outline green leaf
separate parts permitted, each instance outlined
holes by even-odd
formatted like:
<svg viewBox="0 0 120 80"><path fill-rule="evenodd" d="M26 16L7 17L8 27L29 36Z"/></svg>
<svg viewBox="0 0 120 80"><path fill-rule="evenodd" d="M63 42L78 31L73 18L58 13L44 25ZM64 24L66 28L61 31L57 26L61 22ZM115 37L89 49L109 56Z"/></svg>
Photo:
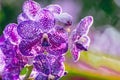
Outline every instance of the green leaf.
<svg viewBox="0 0 120 80"><path fill-rule="evenodd" d="M25 77L24 80L28 80L33 69L33 65L27 65L26 68L27 68L27 72Z"/></svg>

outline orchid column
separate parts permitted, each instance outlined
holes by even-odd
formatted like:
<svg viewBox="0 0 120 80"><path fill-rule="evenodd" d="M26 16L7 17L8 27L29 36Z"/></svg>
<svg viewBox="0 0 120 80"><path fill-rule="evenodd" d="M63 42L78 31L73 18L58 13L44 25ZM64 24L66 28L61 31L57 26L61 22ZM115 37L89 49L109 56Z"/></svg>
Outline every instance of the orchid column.
<svg viewBox="0 0 120 80"><path fill-rule="evenodd" d="M63 63L65 59L64 56L65 54L68 50L68 46L70 46L71 53L73 56L73 58L76 62L79 58L80 51L87 51L90 43L90 40L88 36L87 36L89 29L93 22L93 20L92 16L88 16L82 19L81 21L76 28L71 34L70 38L69 39L68 32L69 26L73 25L72 24L72 15L71 17L68 13L64 13L63 14L62 9L59 5L55 4L54 5L50 5L44 8L41 8L39 3L36 2L31 0L29 0L24 2L23 7L23 12L18 16L17 21L19 23L11 23L6 26L3 32L3 34L0 38L0 48L1 52L0 54L2 55L0 59L2 59L4 64L4 67L2 64L2 79L5 80L15 80L26 79L26 77L26 76L21 78L20 76L20 72L24 67L29 66L33 66L32 73L27 78L32 78L35 80L59 80L62 76L66 75L65 69Z"/></svg>

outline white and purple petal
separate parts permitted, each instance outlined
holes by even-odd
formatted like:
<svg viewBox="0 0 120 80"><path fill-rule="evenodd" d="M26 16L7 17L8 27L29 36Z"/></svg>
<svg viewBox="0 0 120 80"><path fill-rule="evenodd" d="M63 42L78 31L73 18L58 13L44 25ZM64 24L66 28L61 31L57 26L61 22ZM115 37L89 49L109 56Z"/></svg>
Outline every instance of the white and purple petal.
<svg viewBox="0 0 120 80"><path fill-rule="evenodd" d="M51 66L52 72L50 73L56 77L59 77L57 76L62 77L64 74L65 70L63 62L64 61L64 57L63 56L59 56Z"/></svg>
<svg viewBox="0 0 120 80"><path fill-rule="evenodd" d="M79 60L80 54L80 50L78 49L77 48L75 44L73 44L71 50L70 49L73 59L75 62Z"/></svg>
<svg viewBox="0 0 120 80"><path fill-rule="evenodd" d="M11 63L11 64L5 66L4 70L6 73L6 71L11 73L13 77L14 76L19 76L20 72L20 70L19 66L17 66Z"/></svg>
<svg viewBox="0 0 120 80"><path fill-rule="evenodd" d="M74 61L78 61L78 60L80 56L80 54L78 53L80 53L75 44L75 41L78 40L79 36L77 36L76 31L77 30L73 30L70 36L69 41L69 45L70 51L72 55Z"/></svg>
<svg viewBox="0 0 120 80"><path fill-rule="evenodd" d="M47 32L52 28L54 27L55 22L54 21L54 17L53 13L46 9L43 9L39 11L37 16L35 17L35 21L38 22L39 26L42 30L43 32Z"/></svg>
<svg viewBox="0 0 120 80"><path fill-rule="evenodd" d="M57 56L58 55L62 55L66 53L68 49L68 44L60 44L62 45L57 48L52 48L48 50L49 54L56 55Z"/></svg>
<svg viewBox="0 0 120 80"><path fill-rule="evenodd" d="M68 48L68 44L66 38L64 38L64 35L61 35L62 33L58 35L57 34L59 33L52 33L54 34L50 34L49 37L49 42L51 46L50 47L48 51L50 54L57 55L61 55L67 52ZM67 36L66 35L66 37L67 37Z"/></svg>
<svg viewBox="0 0 120 80"><path fill-rule="evenodd" d="M22 40L19 45L19 49L22 54L22 55L27 56L33 56L33 53L31 53L32 48L35 44L33 42L29 41Z"/></svg>
<svg viewBox="0 0 120 80"><path fill-rule="evenodd" d="M23 69L24 67L28 62L28 58L25 56L23 56L20 52L17 52L15 56L15 58L13 58L13 63L15 66L19 66L20 69Z"/></svg>
<svg viewBox="0 0 120 80"><path fill-rule="evenodd" d="M93 22L93 17L91 16L87 16L83 18L79 23L76 29L76 33L81 36L84 34L88 34L89 28L92 26Z"/></svg>
<svg viewBox="0 0 120 80"><path fill-rule="evenodd" d="M17 24L13 23L9 24L5 27L5 28L3 32L5 38L9 40L11 43L16 45L17 44L20 42L20 37L17 32Z"/></svg>
<svg viewBox="0 0 120 80"><path fill-rule="evenodd" d="M47 75L51 74L50 73L50 66L49 61L46 55L45 55L41 53L42 54L37 55L34 60L34 63L33 63L37 71L41 72Z"/></svg>
<svg viewBox="0 0 120 80"><path fill-rule="evenodd" d="M19 66L15 66L14 64L12 64L5 66L5 67L2 73L2 80L18 80L19 78L20 70Z"/></svg>
<svg viewBox="0 0 120 80"><path fill-rule="evenodd" d="M48 10L55 14L61 14L62 13L62 9L61 6L60 6L56 4L52 4L54 5L50 5L46 7Z"/></svg>
<svg viewBox="0 0 120 80"><path fill-rule="evenodd" d="M34 19L38 12L41 8L39 3L38 3L34 1L30 0L25 2L24 1L23 8L23 12L28 16L30 20L34 20Z"/></svg>
<svg viewBox="0 0 120 80"><path fill-rule="evenodd" d="M63 26L55 26L55 28L54 32L50 32L53 33L61 37L67 42L68 42L68 34Z"/></svg>
<svg viewBox="0 0 120 80"><path fill-rule="evenodd" d="M13 58L14 57L16 53L15 50L15 46L12 45L9 40L5 40L7 41L4 41L4 43L0 45L0 48L5 56L11 58Z"/></svg>
<svg viewBox="0 0 120 80"><path fill-rule="evenodd" d="M40 72L35 78L34 80L48 80L48 76L43 73Z"/></svg>
<svg viewBox="0 0 120 80"><path fill-rule="evenodd" d="M55 18L56 24L66 27L67 26L71 26L72 24L72 16L67 13L62 13L58 15L58 14L53 15L55 16Z"/></svg>
<svg viewBox="0 0 120 80"><path fill-rule="evenodd" d="M78 37L74 34L71 39L70 42L71 40L70 47L71 50L70 50L73 57L74 61L78 61L78 60L80 56L80 52L83 51L87 51L90 43L90 40L88 36L86 35L82 35L80 38L78 35ZM73 40L72 41L72 39L73 39Z"/></svg>
<svg viewBox="0 0 120 80"><path fill-rule="evenodd" d="M30 21L25 21L20 23L17 28L17 31L21 38L22 37L24 39L26 39L31 40L37 38L35 37L39 37L39 35L41 32L37 23L33 21L29 20Z"/></svg>
<svg viewBox="0 0 120 80"><path fill-rule="evenodd" d="M28 16L24 13L21 13L17 18L17 20L18 24L24 21L25 21L29 20Z"/></svg>
<svg viewBox="0 0 120 80"><path fill-rule="evenodd" d="M19 78L14 76L9 72L4 72L6 71L2 72L2 80L17 80Z"/></svg>

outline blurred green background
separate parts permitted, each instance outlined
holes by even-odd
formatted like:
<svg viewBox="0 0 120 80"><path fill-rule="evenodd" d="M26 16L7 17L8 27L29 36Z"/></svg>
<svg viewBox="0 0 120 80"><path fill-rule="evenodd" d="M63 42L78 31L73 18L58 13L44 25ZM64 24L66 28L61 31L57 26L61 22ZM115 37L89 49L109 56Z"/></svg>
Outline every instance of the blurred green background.
<svg viewBox="0 0 120 80"><path fill-rule="evenodd" d="M91 44L88 52L82 52L81 55L80 60L77 62L73 62L69 51L67 55L66 56L66 62L65 60L66 71L68 71L68 75L62 78L61 80L105 80L120 80L120 49L119 51L120 43L120 31L119 33L120 27L120 0L34 0L40 3L42 7L46 6L47 5L56 3L62 6L63 10L63 12L67 12L71 14L73 17L73 24L77 25L76 24L80 21L80 19L88 15L92 15L94 18L94 23L90 30L89 35L91 39ZM25 0L1 0L0 3L0 34L2 34L2 32L5 26L10 23L17 23L17 17L22 11L22 5Z"/></svg>
<svg viewBox="0 0 120 80"><path fill-rule="evenodd" d="M52 3L57 3L63 6L63 10L64 8L65 7L69 13L74 14L75 11L75 15L73 16L77 16L76 22L80 21L80 19L87 15L92 15L94 18L94 26L97 27L107 24L109 24L113 26L118 29L119 29L120 21L120 1L118 0L88 0L90 1L86 0L34 0L40 3L42 7ZM7 25L8 23L15 22L16 22L17 17L20 12L22 12L22 5L25 0L1 0L0 3L0 32L1 34L6 24ZM72 7L74 8L71 8ZM73 10L70 10L71 9Z"/></svg>

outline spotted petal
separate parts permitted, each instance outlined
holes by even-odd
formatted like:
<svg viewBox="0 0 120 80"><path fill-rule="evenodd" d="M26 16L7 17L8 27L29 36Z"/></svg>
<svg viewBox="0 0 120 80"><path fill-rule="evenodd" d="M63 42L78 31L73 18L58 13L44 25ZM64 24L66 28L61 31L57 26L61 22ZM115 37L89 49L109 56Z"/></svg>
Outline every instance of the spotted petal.
<svg viewBox="0 0 120 80"><path fill-rule="evenodd" d="M24 1L23 8L23 12L30 18L28 19L34 20L34 18L37 14L40 9L41 9L40 4L34 1L30 0L25 2Z"/></svg>
<svg viewBox="0 0 120 80"><path fill-rule="evenodd" d="M64 70L65 72L63 61L64 61L64 57L63 56L59 56L51 66L52 71L51 74L57 77L60 76L58 77L62 77L64 74Z"/></svg>
<svg viewBox="0 0 120 80"><path fill-rule="evenodd" d="M67 38L66 40L67 34L65 33L55 31L57 32L54 33L49 35L49 41L51 45L49 50L47 51L51 54L56 55L61 55L67 52L68 48Z"/></svg>
<svg viewBox="0 0 120 80"><path fill-rule="evenodd" d="M35 78L35 80L48 80L48 76L42 73L39 73Z"/></svg>
<svg viewBox="0 0 120 80"><path fill-rule="evenodd" d="M17 80L18 79L18 75L17 77L12 75L10 72L3 72L2 75L2 80Z"/></svg>
<svg viewBox="0 0 120 80"><path fill-rule="evenodd" d="M10 64L4 67L6 68L4 69L5 71L6 73L6 71L9 72L14 76L16 75L19 76L20 70L19 66L17 66L11 63L12 64Z"/></svg>
<svg viewBox="0 0 120 80"><path fill-rule="evenodd" d="M71 53L75 62L76 61L78 60L80 56L80 52L83 51L87 51L90 43L90 40L88 36L86 35L82 35L81 37L77 36L74 34L73 34L71 38L71 42L70 47L71 49ZM73 33L74 33L74 32L73 31Z"/></svg>
<svg viewBox="0 0 120 80"><path fill-rule="evenodd" d="M17 31L20 36L24 39L28 39L29 40L34 39L39 36L39 35L41 32L39 29L39 27L36 22L31 21L29 20L30 21L25 21L20 23L17 28Z"/></svg>
<svg viewBox="0 0 120 80"><path fill-rule="evenodd" d="M35 57L35 60L34 65L37 71L41 72L47 75L50 73L50 65L46 55L42 54L39 54L39 55Z"/></svg>
<svg viewBox="0 0 120 80"><path fill-rule="evenodd" d="M20 52L25 56L32 56L33 54L31 52L32 46L34 46L34 43L30 41L26 41L25 40L21 41L21 43L19 45Z"/></svg>
<svg viewBox="0 0 120 80"><path fill-rule="evenodd" d="M47 6L47 9L53 13L57 14L61 14L62 12L62 10L61 6L57 5L58 4L55 4Z"/></svg>
<svg viewBox="0 0 120 80"><path fill-rule="evenodd" d="M84 34L88 34L89 28L92 26L93 22L93 17L91 16L87 16L81 20L78 25L76 29L76 33L81 36Z"/></svg>
<svg viewBox="0 0 120 80"><path fill-rule="evenodd" d="M19 75L20 71L19 67L15 66L12 64L8 65L4 68L4 69L2 73L2 80L18 80L19 79Z"/></svg>
<svg viewBox="0 0 120 80"><path fill-rule="evenodd" d="M20 42L20 38L17 32L17 24L13 23L9 24L5 27L5 28L3 32L5 38L6 38L7 40L8 38L11 43L16 45L17 44Z"/></svg>
<svg viewBox="0 0 120 80"><path fill-rule="evenodd" d="M73 44L71 50L70 49L73 59L75 62L79 60L80 55L80 51L81 50L77 49L76 45Z"/></svg>
<svg viewBox="0 0 120 80"><path fill-rule="evenodd" d="M24 56L23 57L21 53L16 53L15 58L13 58L13 63L15 66L19 66L20 69L24 68L24 67L27 63L28 62L28 58Z"/></svg>
<svg viewBox="0 0 120 80"><path fill-rule="evenodd" d="M5 56L11 58L9 57L13 58L14 57L16 52L15 51L15 47L7 40L5 41L4 42L1 46L0 44L0 47L2 51Z"/></svg>
<svg viewBox="0 0 120 80"><path fill-rule="evenodd" d="M39 25L43 32L47 32L52 28L54 27L54 17L53 13L46 9L43 9L39 11L37 17L36 15L35 19L39 24Z"/></svg>

